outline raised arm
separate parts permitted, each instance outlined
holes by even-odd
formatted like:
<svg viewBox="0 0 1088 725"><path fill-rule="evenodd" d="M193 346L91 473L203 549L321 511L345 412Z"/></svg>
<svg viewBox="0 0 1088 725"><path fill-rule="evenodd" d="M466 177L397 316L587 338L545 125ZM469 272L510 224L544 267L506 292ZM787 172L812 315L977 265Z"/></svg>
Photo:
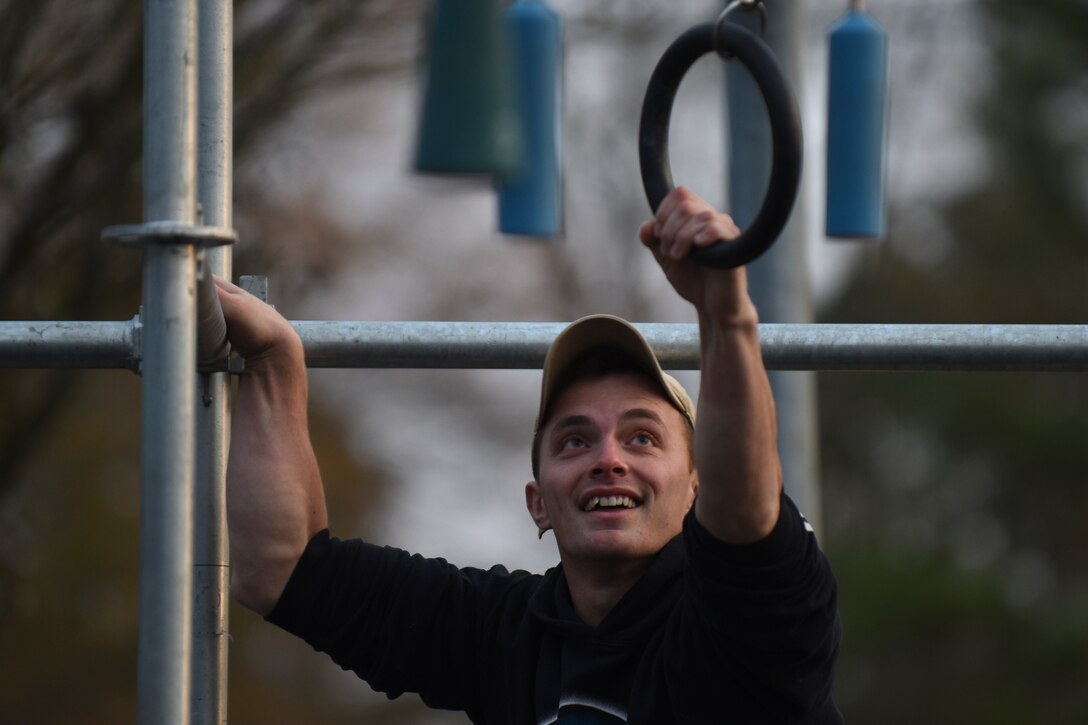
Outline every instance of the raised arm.
<svg viewBox="0 0 1088 725"><path fill-rule="evenodd" d="M654 220L644 223L639 232L640 239L652 252L676 291L696 307L700 332L701 378L694 452L700 482L695 513L701 524L718 538L731 543L749 543L763 538L770 533L778 519L782 486L781 469L777 451L774 402L759 348L757 313L748 293L745 269L716 270L689 260L690 249L740 235L730 216L722 214L684 187L678 187L663 200Z"/></svg>
<svg viewBox="0 0 1088 725"><path fill-rule="evenodd" d="M216 279L232 347L246 359L233 414L227 485L228 524L232 565L231 590L238 602L264 616L273 609L310 537L327 526L327 512L319 470L310 440L307 419L307 376L301 340L287 321L268 305L233 284Z"/></svg>

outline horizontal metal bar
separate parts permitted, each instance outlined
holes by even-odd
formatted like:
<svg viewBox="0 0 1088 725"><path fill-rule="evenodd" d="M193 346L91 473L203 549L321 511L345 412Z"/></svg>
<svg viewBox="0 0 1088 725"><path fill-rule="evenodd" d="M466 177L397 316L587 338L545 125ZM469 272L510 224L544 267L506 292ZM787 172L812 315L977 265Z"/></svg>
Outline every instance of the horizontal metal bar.
<svg viewBox="0 0 1088 725"><path fill-rule="evenodd" d="M1088 371L1088 325L957 325L761 324L760 337L765 366L772 370L871 370ZM567 323L388 322L327 322L301 321L293 322L305 345L308 366L318 368L477 368L540 369L550 344ZM683 370L698 369L698 330L695 324L640 323L636 324L657 353L663 368Z"/></svg>
<svg viewBox="0 0 1088 725"><path fill-rule="evenodd" d="M765 362L769 369L783 370L860 371L868 370L901 371L1088 371L1088 325L922 325L868 324L780 324L761 326L760 331Z"/></svg>
<svg viewBox="0 0 1088 725"><path fill-rule="evenodd" d="M924 325L882 324L762 324L760 334L765 365L772 370L859 371L1088 371L1088 325ZM309 368L540 369L549 345L567 323L344 321L296 321L292 323L303 340ZM138 365L138 320L127 322L0 322L0 368L58 368L71 367L136 369ZM695 324L637 323L667 369L685 370L698 368L698 338Z"/></svg>
<svg viewBox="0 0 1088 725"><path fill-rule="evenodd" d="M141 319L138 315L129 321L0 321L0 368L49 369L78 368L139 370L141 359L140 345ZM223 314L211 277L198 281L198 367L205 372L226 370L229 351Z"/></svg>
<svg viewBox="0 0 1088 725"><path fill-rule="evenodd" d="M139 349L140 319L138 315L130 321L28 321L0 322L0 368L54 368L125 369L136 371L140 368Z"/></svg>

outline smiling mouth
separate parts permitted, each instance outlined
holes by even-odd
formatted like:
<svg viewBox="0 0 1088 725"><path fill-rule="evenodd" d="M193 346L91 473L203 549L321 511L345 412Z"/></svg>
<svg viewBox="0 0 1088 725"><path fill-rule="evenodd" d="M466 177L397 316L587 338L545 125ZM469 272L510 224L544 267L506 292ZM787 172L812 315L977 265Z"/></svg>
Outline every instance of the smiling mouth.
<svg viewBox="0 0 1088 725"><path fill-rule="evenodd" d="M638 503L630 497L621 495L617 496L606 496L602 497L594 496L589 499L583 508L585 512L608 509L612 510L619 509L631 509L637 507Z"/></svg>

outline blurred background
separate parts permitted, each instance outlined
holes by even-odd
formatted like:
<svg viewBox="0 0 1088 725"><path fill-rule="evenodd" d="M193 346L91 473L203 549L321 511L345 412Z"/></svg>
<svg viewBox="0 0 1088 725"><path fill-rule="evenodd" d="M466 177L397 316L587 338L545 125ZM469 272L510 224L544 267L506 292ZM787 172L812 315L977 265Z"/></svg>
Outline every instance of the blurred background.
<svg viewBox="0 0 1088 725"><path fill-rule="evenodd" d="M722 5L710 0L552 0L565 21L565 239L550 243L510 239L497 233L495 195L489 187L422 177L410 171L421 86L423 0L332 1L236 0L235 273L269 275L272 302L290 319L563 321L601 310L648 322L694 322L635 239L637 224L649 215L639 179L635 130L646 82L661 52L687 26L714 18ZM845 634L835 696L848 721L867 723L1083 723L1088 717L1088 378L1082 373L822 373L818 374L822 540L839 577ZM802 102L807 149L809 283L820 322L1088 324L1088 5L1082 0L870 0L868 6L890 37L889 232L880 244L831 242L821 236L826 30L845 10L846 2L806 2ZM5 370L0 380L0 721L7 723L117 723L135 718L140 380L130 372ZM0 320L128 320L140 304L140 253L99 242L102 227L140 220L142 21L139 3L120 1L0 0ZM558 561L551 538L538 543L522 497L539 371L313 371L312 430L329 495L333 530L479 567L495 563L541 571ZM229 718L239 723L464 723L464 716L426 712L412 695L390 702L290 637L236 606L231 611ZM677 100L671 140L674 176L710 200L725 199L721 63L709 56L690 72Z"/></svg>

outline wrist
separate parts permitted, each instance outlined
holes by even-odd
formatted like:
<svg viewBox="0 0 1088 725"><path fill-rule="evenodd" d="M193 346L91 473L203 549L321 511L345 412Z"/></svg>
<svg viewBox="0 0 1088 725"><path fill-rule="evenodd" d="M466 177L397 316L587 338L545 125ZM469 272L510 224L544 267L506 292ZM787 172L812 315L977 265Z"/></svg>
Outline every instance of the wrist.
<svg viewBox="0 0 1088 725"><path fill-rule="evenodd" d="M308 397L308 378L303 347L300 341L296 338L267 348L259 353L246 357L241 382L243 387L265 403L279 409L281 414L289 410L304 416Z"/></svg>
<svg viewBox="0 0 1088 725"><path fill-rule="evenodd" d="M697 316L701 341L705 344L720 340L726 340L733 342L739 337L757 335L759 321L757 309L746 295L737 304L728 306L718 305L698 309Z"/></svg>

